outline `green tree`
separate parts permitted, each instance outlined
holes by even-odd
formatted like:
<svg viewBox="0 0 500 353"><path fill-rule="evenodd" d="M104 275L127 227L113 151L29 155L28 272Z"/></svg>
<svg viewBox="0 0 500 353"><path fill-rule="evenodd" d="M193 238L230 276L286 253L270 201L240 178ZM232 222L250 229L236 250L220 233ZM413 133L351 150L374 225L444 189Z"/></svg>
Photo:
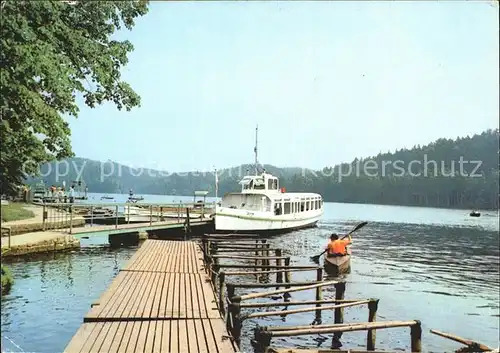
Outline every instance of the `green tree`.
<svg viewBox="0 0 500 353"><path fill-rule="evenodd" d="M87 105L93 107L107 101L114 102L120 111L124 106L127 110L140 105L140 98L127 83L121 80L120 68L128 63L127 54L133 50L131 42L112 39L112 35L123 27L131 30L134 25L134 19L147 13L147 1L30 1L8 0L1 2L1 47L0 56L2 63L0 74L0 111L1 117L0 132L2 151L0 159L1 187L3 193L14 192L16 185L21 184L26 174L36 174L41 163L72 156L69 127L63 115L78 117L77 94L82 95Z"/></svg>

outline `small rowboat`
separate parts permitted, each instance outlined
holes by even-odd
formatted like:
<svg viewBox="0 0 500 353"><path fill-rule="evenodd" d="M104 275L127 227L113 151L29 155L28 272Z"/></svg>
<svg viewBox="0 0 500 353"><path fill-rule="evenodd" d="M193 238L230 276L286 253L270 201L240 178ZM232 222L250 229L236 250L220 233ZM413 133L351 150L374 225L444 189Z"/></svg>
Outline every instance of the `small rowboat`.
<svg viewBox="0 0 500 353"><path fill-rule="evenodd" d="M341 256L328 257L325 252L324 259L324 267L327 274L331 276L338 276L348 272L350 268L350 263L351 253L350 248L347 248L347 255Z"/></svg>
<svg viewBox="0 0 500 353"><path fill-rule="evenodd" d="M472 217L480 217L481 214L479 213L481 212L473 211L470 213L471 218Z"/></svg>

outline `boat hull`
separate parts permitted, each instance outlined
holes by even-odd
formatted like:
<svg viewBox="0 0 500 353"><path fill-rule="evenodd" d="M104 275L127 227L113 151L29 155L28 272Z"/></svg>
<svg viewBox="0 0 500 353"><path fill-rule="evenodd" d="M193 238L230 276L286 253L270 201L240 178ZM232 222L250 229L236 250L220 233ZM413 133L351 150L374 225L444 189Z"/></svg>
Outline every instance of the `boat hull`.
<svg viewBox="0 0 500 353"><path fill-rule="evenodd" d="M282 233L304 228L315 227L322 215L322 212L311 212L311 214L302 217L284 216L277 216L273 218L272 214L262 214L262 212L257 212L253 213L249 212L242 213L236 211L232 213L222 212L216 212L214 217L215 221L215 230L222 233L227 232L264 233Z"/></svg>
<svg viewBox="0 0 500 353"><path fill-rule="evenodd" d="M326 273L330 276L338 276L350 272L350 265L351 253L349 249L346 256L328 257L325 253L324 258L324 268Z"/></svg>

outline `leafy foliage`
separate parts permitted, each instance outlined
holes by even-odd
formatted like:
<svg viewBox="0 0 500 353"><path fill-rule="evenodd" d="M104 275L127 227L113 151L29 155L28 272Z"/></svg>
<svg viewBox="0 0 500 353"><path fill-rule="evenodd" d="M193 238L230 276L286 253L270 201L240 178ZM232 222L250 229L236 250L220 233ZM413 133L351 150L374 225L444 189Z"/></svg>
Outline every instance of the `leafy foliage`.
<svg viewBox="0 0 500 353"><path fill-rule="evenodd" d="M120 111L124 106L127 110L140 104L140 98L127 83L121 80L120 68L128 63L127 54L134 49L130 41L118 41L110 38L116 31L124 27L130 30L134 25L134 19L147 13L147 3L143 1L19 1L2 1L0 58L2 62L0 77L1 92L0 99L1 118L0 135L2 142L2 152L0 160L1 188L3 193L11 192L24 178L24 173L35 174L40 164L55 159L71 157L70 130L67 122L63 119L63 115L77 117L79 111L76 100L77 94L81 94L88 106L93 107L106 101L114 102Z"/></svg>
<svg viewBox="0 0 500 353"><path fill-rule="evenodd" d="M7 294L10 290L14 282L14 280L11 272L9 268L8 267L1 264L1 293L2 295Z"/></svg>
<svg viewBox="0 0 500 353"><path fill-rule="evenodd" d="M264 166L267 171L280 178L281 186L286 187L287 191L308 191L320 193L326 201L341 202L467 208L480 208L493 209L498 208L498 152L499 148L498 131L489 130L481 134L454 140L441 139L431 144L379 155L316 171L297 168L279 168L268 165ZM43 180L48 184L61 184L62 180L71 181L79 178L87 183L90 192L115 193L127 193L130 188L135 192L145 194L192 195L195 190L210 190L214 196L214 172L170 173L148 169L136 170L109 161L104 163L78 158L64 161L64 165L47 164L42 167ZM238 180L249 171L253 173L253 165L242 165L234 168L219 170L219 196L229 192L239 190ZM354 171L356 164L367 165L367 161L372 161L380 167L386 162L385 174L379 168L377 176L373 170L360 168L360 173L352 173L346 176L349 164ZM460 174L459 166L460 156L466 161L481 161L481 166L474 174L479 177L471 177L475 164L464 164L464 174ZM399 173L394 166L396 161L401 161L406 173ZM56 180L57 168L63 177ZM30 179L29 183L40 182L40 179ZM409 168L410 161L420 161ZM455 171L451 173L453 164Z"/></svg>

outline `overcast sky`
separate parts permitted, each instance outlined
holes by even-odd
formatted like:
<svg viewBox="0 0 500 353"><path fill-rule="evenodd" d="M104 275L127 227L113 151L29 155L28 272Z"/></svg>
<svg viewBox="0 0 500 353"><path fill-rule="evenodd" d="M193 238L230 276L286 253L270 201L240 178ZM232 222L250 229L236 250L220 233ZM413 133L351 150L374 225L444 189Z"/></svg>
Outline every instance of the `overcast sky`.
<svg viewBox="0 0 500 353"><path fill-rule="evenodd" d="M129 112L119 111L111 103L92 109L82 106L79 119L70 119L73 149L77 156L100 160L113 160L130 165L156 168L170 171L209 170L214 166L221 168L252 162L255 133L255 124L259 124L259 161L266 164L318 168L399 148L428 143L438 138L463 136L498 127L499 105L499 49L498 6L492 1L334 2L190 2L152 3L148 14L138 20L132 32L120 33L120 37L129 39L136 48L122 74L142 98L142 106Z"/></svg>

